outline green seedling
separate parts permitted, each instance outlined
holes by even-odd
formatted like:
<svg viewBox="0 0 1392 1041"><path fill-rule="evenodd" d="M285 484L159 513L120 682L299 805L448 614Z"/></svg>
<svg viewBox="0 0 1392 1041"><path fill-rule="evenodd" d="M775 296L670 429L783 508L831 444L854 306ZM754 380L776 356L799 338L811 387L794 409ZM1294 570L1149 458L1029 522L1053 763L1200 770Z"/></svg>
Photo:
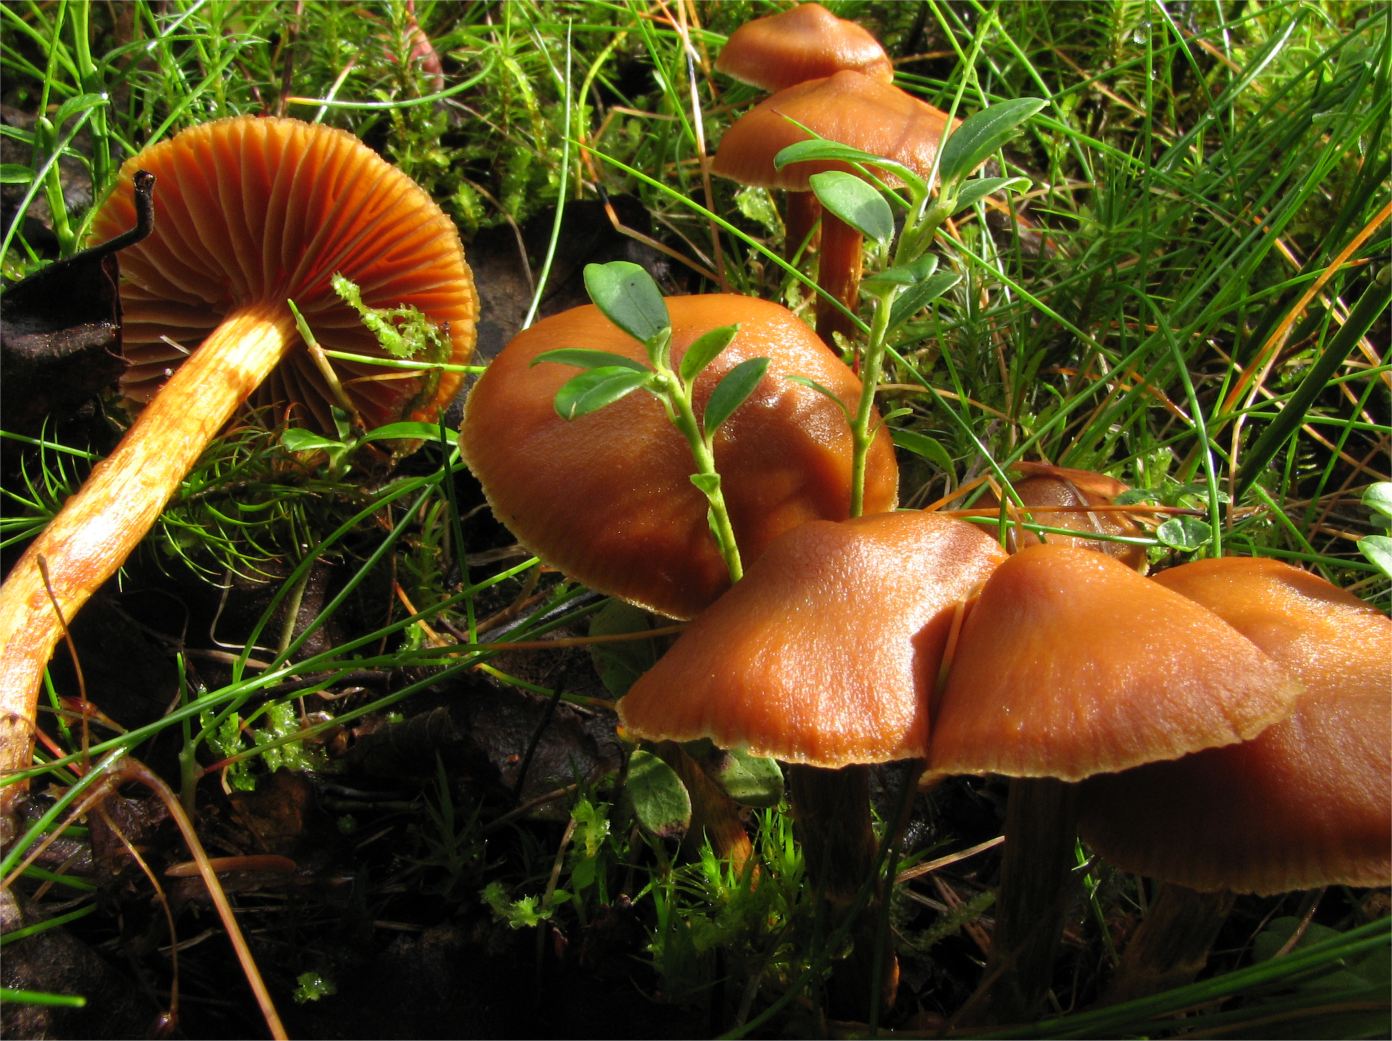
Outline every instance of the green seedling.
<svg viewBox="0 0 1392 1041"><path fill-rule="evenodd" d="M831 172L814 175L809 184L823 207L861 233L877 255L888 259L888 265L860 283L871 309L868 337L860 350L860 375L866 390L854 415L848 417L853 435L851 515L863 513L866 459L876 431L871 422L875 392L881 378L890 335L919 311L961 281L956 273L939 273L937 258L927 253L938 230L950 217L994 192L1027 188L1029 181L1020 177L971 179L972 172L1016 133L1020 126L1047 104L1036 98L1021 98L988 107L968 118L944 143L940 156L937 193L932 192L928 181L904 165L842 144L816 138L789 145L775 157L776 168L810 160L848 163L858 173ZM873 170L888 171L903 184L902 190L889 189ZM894 237L894 211L896 207L905 215L903 229Z"/></svg>
<svg viewBox="0 0 1392 1041"><path fill-rule="evenodd" d="M649 365L616 353L568 347L539 354L533 364L546 362L570 365L585 370L562 386L555 396L556 412L569 421L606 407L640 388L659 399L669 419L689 444L696 469L690 480L707 498L709 525L733 582L742 578L743 568L714 459L714 439L720 427L757 387L769 364L768 358L749 358L726 373L709 395L701 419L695 415L694 390L697 379L738 334L737 325L713 329L690 344L675 367L672 359L671 324L662 294L646 270L628 261L586 265L583 277L592 302L612 323L644 345Z"/></svg>

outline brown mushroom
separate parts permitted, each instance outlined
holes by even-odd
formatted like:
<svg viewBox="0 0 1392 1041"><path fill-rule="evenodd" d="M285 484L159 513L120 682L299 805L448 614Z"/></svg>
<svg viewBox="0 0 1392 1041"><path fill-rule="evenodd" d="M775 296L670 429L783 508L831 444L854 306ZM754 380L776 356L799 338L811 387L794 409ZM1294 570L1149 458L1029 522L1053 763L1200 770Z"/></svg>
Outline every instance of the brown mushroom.
<svg viewBox="0 0 1392 1041"><path fill-rule="evenodd" d="M771 16L755 19L735 29L722 49L714 67L733 78L774 92L808 80L829 76L841 70L852 70L889 84L894 73L890 57L871 33L856 23L834 16L818 3L805 3ZM805 244L809 253L819 248L815 230L822 209L812 191L787 191L785 253L791 260Z"/></svg>
<svg viewBox="0 0 1392 1041"><path fill-rule="evenodd" d="M0 591L0 772L27 766L39 683L62 626L122 563L153 523L207 444L247 400L284 409L306 407L310 419L327 415L325 390L312 398L307 389L321 382L315 360L307 356L286 300L294 300L323 345L372 356L384 353L356 315L329 287L337 272L359 285L365 304L377 307L412 306L448 328L453 359L466 362L473 349L477 300L457 232L448 217L407 177L346 132L289 119L234 117L192 128L131 158L93 222L92 238L106 239L134 224L132 180L141 169L155 176L155 231L120 255L124 346L134 360L121 385L135 402L149 401L117 446L15 565ZM349 364L338 367L338 381L367 424L402 418L433 418L450 397L460 377L428 370L402 373Z"/></svg>
<svg viewBox="0 0 1392 1041"><path fill-rule="evenodd" d="M1124 483L1100 473L1039 463L1021 461L1012 467L1024 476L1011 484L1027 515L1042 526L1066 529L1077 534L1047 533L1041 538L1036 532L1020 526L1013 527L1010 534L1012 548L1035 544L1043 541L1075 545L1111 555L1143 574L1148 563L1142 529L1127 512L1110 509L1116 497L1130 490ZM999 506L999 500L989 493L980 500L980 505L990 508Z"/></svg>
<svg viewBox="0 0 1392 1041"><path fill-rule="evenodd" d="M775 540L744 577L692 623L671 648L618 703L620 721L633 736L683 741L706 737L723 748L744 748L788 762L795 812L813 885L835 909L843 911L869 879L876 852L868 805L868 764L924 758L929 738L929 700L958 610L1006 555L995 542L969 524L932 513L904 512L861 517L840 523L811 521ZM870 989L868 961L853 962L848 981L851 1005L863 1005ZM873 948L862 931L859 956L867 959Z"/></svg>
<svg viewBox="0 0 1392 1041"><path fill-rule="evenodd" d="M582 583L673 617L692 617L729 586L729 573L708 529L706 497L689 481L693 468L689 446L669 421L660 402L646 393L634 393L601 410L566 421L553 407L555 393L576 371L559 363L532 364L538 353L577 345L646 362L643 346L589 305L542 320L513 339L490 365L470 395L460 437L461 452L480 482L497 518L536 554ZM843 519L849 515L852 439L841 405L789 376L809 377L853 409L863 390L854 375L800 320L779 305L748 297L709 295L668 298L674 365L697 337L720 326L739 323L735 339L698 378L695 393L698 413L720 378L742 360L766 356L771 361L761 384L721 427L715 439L715 458L739 548L747 565L780 533L813 519ZM881 429L872 448L865 497L870 510L890 509L897 493L897 470L888 433Z"/></svg>
<svg viewBox="0 0 1392 1041"><path fill-rule="evenodd" d="M843 71L825 78L807 81L773 94L729 127L721 141L712 165L713 172L744 184L808 193L810 176L826 170L850 170L845 163L827 161L800 162L775 169L774 158L784 147L816 135L898 162L925 178L932 172L940 143L950 127L960 122L894 86L854 71ZM833 215L824 212L817 281L824 292L817 304L817 330L829 343L835 330L848 335L852 328L833 300L853 313L857 310L861 262L861 234Z"/></svg>
<svg viewBox="0 0 1392 1041"><path fill-rule="evenodd" d="M812 79L821 78L849 69L886 83L893 79L893 65L886 51L870 32L858 24L833 15L819 3L809 2L743 24L730 35L716 62L715 69L738 80L773 92Z"/></svg>
<svg viewBox="0 0 1392 1041"><path fill-rule="evenodd" d="M1048 543L1024 547L995 570L966 619L945 688L935 707L928 768L935 774L992 773L1012 776L996 925L986 976L972 1003L989 1018L1008 1022L1030 1014L1044 992L1062 924L1066 887L1073 864L1077 786L1072 783L1096 774L1183 756L1202 749L1248 740L1290 712L1300 685L1256 645L1204 607L1141 576L1110 556L1075 547Z"/></svg>
<svg viewBox="0 0 1392 1041"><path fill-rule="evenodd" d="M1132 996L1184 982L1202 967L1211 939L1194 922L1209 922L1210 934L1222 923L1223 891L1269 894L1328 885L1387 886L1392 877L1392 620L1370 605L1310 573L1267 559L1222 558L1185 564L1157 575L1153 581L1212 610L1305 683L1291 714L1246 742L1087 780L1081 788L1080 832L1098 853L1121 868L1160 880L1156 914L1134 937L1113 980L1113 997ZM1178 926L1164 924L1166 915L1178 917Z"/></svg>

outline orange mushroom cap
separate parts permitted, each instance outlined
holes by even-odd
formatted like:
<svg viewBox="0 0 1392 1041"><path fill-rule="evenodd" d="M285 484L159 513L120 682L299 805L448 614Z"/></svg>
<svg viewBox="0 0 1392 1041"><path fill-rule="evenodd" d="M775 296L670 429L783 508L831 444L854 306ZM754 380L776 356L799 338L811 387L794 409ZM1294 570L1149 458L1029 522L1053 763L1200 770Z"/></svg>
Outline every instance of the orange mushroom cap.
<svg viewBox="0 0 1392 1041"><path fill-rule="evenodd" d="M928 768L935 773L993 773L1074 781L1093 774L1178 757L1203 748L1248 740L1289 712L1300 685L1249 640L1205 608L1141 576L1110 556L1070 546L1040 544L1023 548L993 573L967 618L935 717Z"/></svg>
<svg viewBox="0 0 1392 1041"><path fill-rule="evenodd" d="M773 160L781 149L811 136L798 123L825 138L897 161L925 177L930 172L950 120L946 113L889 84L850 70L785 88L765 99L727 128L711 165L716 174L750 185L793 190L807 190L810 175L827 170L850 170L845 163L818 160L790 164L776 171Z"/></svg>
<svg viewBox="0 0 1392 1041"><path fill-rule="evenodd" d="M1125 869L1202 890L1224 889L1267 894L1326 885L1387 886L1392 874L1392 620L1358 598L1307 572L1266 559L1223 558L1186 564L1156 575L1153 581L1212 610L1303 681L1305 688L1290 715L1245 742L1086 781L1081 792L1080 831L1100 854Z"/></svg>
<svg viewBox="0 0 1392 1041"><path fill-rule="evenodd" d="M478 300L455 226L424 190L348 132L293 119L244 116L212 121L147 148L124 164L116 184L94 219L90 238L100 241L131 227L135 219L131 182L138 169L155 174L155 233L121 252L122 341L128 367L120 382L123 394L136 406L149 402L170 375L228 314L255 301L295 302L322 348L374 357L387 356L375 337L331 288L331 276L341 273L360 287L365 304L377 308L415 307L436 324L447 323L454 356L433 361L468 362L474 346ZM462 376L454 372L388 370L360 363L329 360L339 381L368 427L403 419L433 420L458 389ZM335 403L315 362L303 347L292 351L251 397L255 405L301 404L310 424L332 433L329 405Z"/></svg>
<svg viewBox="0 0 1392 1041"><path fill-rule="evenodd" d="M635 736L682 741L705 737L724 748L742 747L789 762L831 768L925 756L929 733L929 694L936 679L955 611L1006 556L996 543L972 525L936 514L910 511L866 516L843 522L811 521L773 542L745 576L690 625L654 667L644 674L618 704L619 721Z"/></svg>
<svg viewBox="0 0 1392 1041"><path fill-rule="evenodd" d="M675 617L691 617L729 586L728 572L707 526L707 499L688 479L693 471L689 445L669 421L659 400L641 391L572 421L556 415L553 396L578 370L556 363L531 364L542 351L567 347L605 350L648 363L644 348L590 305L544 319L515 337L491 364L469 396L460 439L461 452L480 482L497 518L540 557L589 586ZM849 515L852 437L839 405L788 376L805 376L834 392L851 409L863 391L857 378L807 326L783 307L753 298L718 294L668 298L674 366L697 337L724 324L739 323L736 338L697 379L694 394L698 416L718 379L745 358L768 357L769 369L754 392L721 427L715 438L715 460L740 551L746 566L780 533L812 519L843 519ZM897 468L888 434L881 428L871 448L866 477L866 509L890 510L897 495Z"/></svg>
<svg viewBox="0 0 1392 1041"><path fill-rule="evenodd" d="M858 24L833 15L818 3L805 3L785 11L745 23L730 35L715 64L715 69L741 81L772 91L849 69L887 83L893 78L893 65L886 51L870 32Z"/></svg>

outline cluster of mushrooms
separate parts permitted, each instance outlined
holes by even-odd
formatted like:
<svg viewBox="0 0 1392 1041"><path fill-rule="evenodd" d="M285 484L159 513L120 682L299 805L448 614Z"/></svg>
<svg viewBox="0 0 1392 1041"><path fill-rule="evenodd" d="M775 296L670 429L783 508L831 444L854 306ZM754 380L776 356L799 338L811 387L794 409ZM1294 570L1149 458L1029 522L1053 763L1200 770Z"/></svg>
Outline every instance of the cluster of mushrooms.
<svg viewBox="0 0 1392 1041"><path fill-rule="evenodd" d="M773 169L772 155L811 130L927 172L950 119L890 85L890 60L869 34L809 3L736 32L717 66L775 92L726 132L715 171L789 193L789 252L817 249L821 282L842 305L818 313L819 335L777 303L724 294L669 298L674 362L701 333L735 322L740 332L696 384L698 410L722 375L748 357L771 359L762 383L718 431L715 456L747 573L733 586L708 530L705 497L691 484L688 448L653 397L638 393L573 421L558 417L552 401L571 370L532 362L543 350L580 346L643 359L641 346L589 305L542 320L511 341L471 391L459 446L499 519L531 550L578 582L691 624L617 706L622 727L634 739L713 742L790 763L798 824L810 834L827 804L858 819L819 821L855 847L870 833L863 774L871 764L915 760L929 779L963 773L1014 777L1003 876L985 1003L998 1020L1028 1015L1048 981L1028 966L1050 957L1060 927L1058 890L1027 885L1026 875L1062 885L1076 833L1120 867L1193 889L1268 893L1327 884L1388 884L1392 620L1307 572L1266 560L1208 559L1144 577L1144 559L1104 480L1044 467L1014 485L1024 510L1078 534L1021 537L1010 553L980 527L939 513L895 510L899 480L889 432L879 425L867 472L864 516L850 517L851 436L844 416L868 389L825 342L855 304L861 245L838 220L818 215L806 181L823 163ZM64 625L150 528L202 450L250 398L272 415L331 429L331 407L369 426L404 417L434 418L458 386L451 372L381 369L330 359L323 351L380 355L379 343L329 287L336 272L354 281L371 307L413 307L446 329L456 364L471 356L478 303L455 227L419 188L347 134L286 119L232 118L189 130L130 159L92 227L97 241L133 224L132 186L139 170L156 177L156 229L120 256L127 395L143 408L118 447L16 565L0 591L0 772L28 767L39 682ZM286 300L293 299L319 346L305 341ZM834 888L843 868L830 863L812 876Z"/></svg>
<svg viewBox="0 0 1392 1041"><path fill-rule="evenodd" d="M914 759L931 779L957 774L998 774L1013 781L997 925L980 1001L982 1018L1008 1022L1030 1014L1044 993L1077 832L1120 867L1196 889L1269 893L1328 884L1387 885L1392 841L1392 692L1386 668L1392 619L1319 578L1271 560L1204 560L1145 578L1144 539L1112 499L1124 488L1109 478L1035 465L1014 486L1026 514L1077 535L1019 535L1011 553L971 522L935 513L893 510L898 474L883 427L875 447L864 516L848 517L849 435L841 408L788 375L819 381L849 408L869 389L799 319L774 303L721 295L670 299L674 362L698 335L719 324L739 323L735 341L697 384L697 403L736 362L759 355L772 359L765 380L716 437L716 456L747 571L731 586L707 529L704 498L690 485L688 450L654 398L637 394L581 419L560 419L551 401L572 370L531 362L546 349L580 345L642 359L641 346L589 306L544 320L509 343L470 394L459 445L500 520L530 549L585 585L692 623L617 705L621 725L631 738L737 747L788 763L795 806L816 885L844 887L839 871L868 863L864 771L868 765ZM727 131L714 170L790 193L789 253L816 241L804 163L773 172L772 156L828 110L842 121L811 126L818 134L909 162L884 139L866 138L861 97L889 97L889 60L861 45L808 47L806 33L827 27L862 45L869 34L808 3L734 33L717 66L738 75L752 69L774 93ZM926 174L948 118L904 94L916 109L897 124ZM850 306L856 294L838 249L827 252L837 221L822 215L819 266L823 283ZM762 48L791 46L803 62L785 67L766 49L745 60L746 33ZM799 109L801 98L831 90L842 102ZM819 829L851 852L813 849ZM936 125L930 139L907 128ZM905 109L896 96L879 107Z"/></svg>

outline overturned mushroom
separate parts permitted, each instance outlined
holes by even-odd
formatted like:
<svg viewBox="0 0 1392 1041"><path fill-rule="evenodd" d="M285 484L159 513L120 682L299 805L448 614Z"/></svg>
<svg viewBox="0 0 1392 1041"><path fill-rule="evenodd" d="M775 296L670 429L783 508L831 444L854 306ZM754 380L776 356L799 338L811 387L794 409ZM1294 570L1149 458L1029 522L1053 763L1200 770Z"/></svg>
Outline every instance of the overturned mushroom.
<svg viewBox="0 0 1392 1041"><path fill-rule="evenodd" d="M432 418L452 395L460 377L428 368L383 378L379 369L353 364L339 367L332 399L302 342L287 300L294 300L322 345L358 354L384 354L357 314L330 287L337 273L357 284L368 307L413 307L448 330L450 348L455 362L467 360L473 348L478 302L457 232L450 220L415 183L346 132L289 119L235 117L192 128L129 159L93 223L93 238L105 239L135 224L131 185L139 170L155 176L155 232L120 255L123 338L130 365L121 382L128 399L145 406L120 442L20 559L0 589L0 773L27 766L39 683L62 626L122 563L155 521L205 447L245 402L306 410L311 420L328 417L330 404L346 392L365 423Z"/></svg>

